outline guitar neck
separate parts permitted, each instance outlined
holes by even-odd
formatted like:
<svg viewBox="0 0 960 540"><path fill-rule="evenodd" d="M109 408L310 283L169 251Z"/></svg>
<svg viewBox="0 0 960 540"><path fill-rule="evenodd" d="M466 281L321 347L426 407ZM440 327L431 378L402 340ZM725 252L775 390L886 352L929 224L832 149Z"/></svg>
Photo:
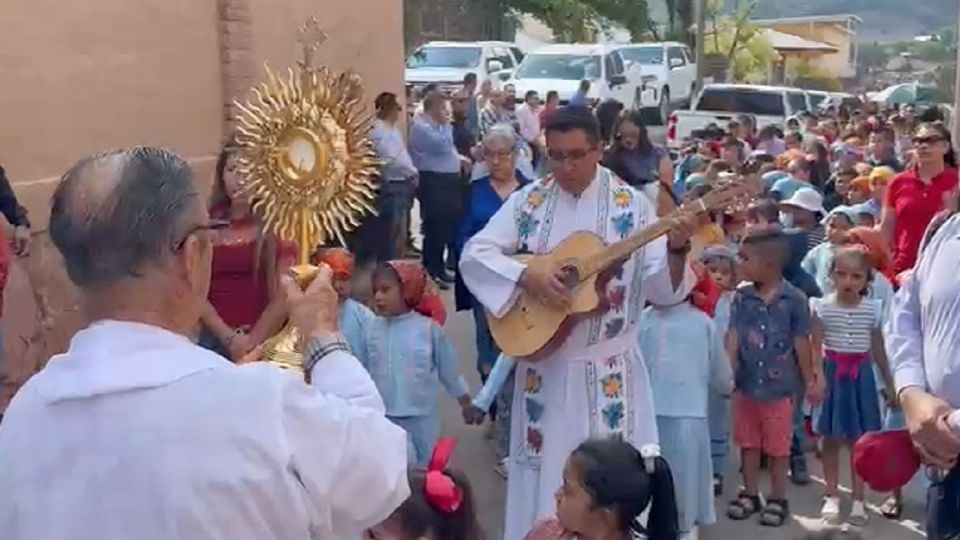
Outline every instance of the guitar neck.
<svg viewBox="0 0 960 540"><path fill-rule="evenodd" d="M585 278L604 271L616 263L625 259L645 245L668 232L673 225L673 220L669 217L660 219L651 225L622 240L615 243L595 254L585 258L580 265L581 279Z"/></svg>

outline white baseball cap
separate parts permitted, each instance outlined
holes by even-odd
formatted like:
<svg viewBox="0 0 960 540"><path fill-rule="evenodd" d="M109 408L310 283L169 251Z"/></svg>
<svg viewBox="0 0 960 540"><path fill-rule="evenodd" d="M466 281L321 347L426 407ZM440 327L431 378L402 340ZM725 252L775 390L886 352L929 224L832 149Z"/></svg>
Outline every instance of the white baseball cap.
<svg viewBox="0 0 960 540"><path fill-rule="evenodd" d="M795 192L789 199L780 202L781 205L794 206L802 209L821 214L826 214L823 204L823 196L815 189L811 187L802 187Z"/></svg>

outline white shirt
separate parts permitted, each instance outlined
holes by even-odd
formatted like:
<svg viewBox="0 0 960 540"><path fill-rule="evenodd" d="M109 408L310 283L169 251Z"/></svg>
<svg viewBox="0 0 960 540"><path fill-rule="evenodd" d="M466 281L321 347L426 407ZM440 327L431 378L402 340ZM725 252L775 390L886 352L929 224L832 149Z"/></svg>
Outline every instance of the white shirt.
<svg viewBox="0 0 960 540"><path fill-rule="evenodd" d="M520 134L523 139L530 143L534 143L539 138L541 130L539 115L539 107L535 108L524 102L516 111L516 115L520 128Z"/></svg>
<svg viewBox="0 0 960 540"><path fill-rule="evenodd" d="M184 539L276 540L337 539L351 536L386 518L408 495L405 433L385 418L383 404L369 376L349 353L334 353L321 360L311 373L316 389L306 385L300 378L266 363L237 366L178 335L156 327L131 322L99 321L75 335L67 352L52 358L45 369L29 380L10 403L0 434L0 537L5 540L155 540Z"/></svg>

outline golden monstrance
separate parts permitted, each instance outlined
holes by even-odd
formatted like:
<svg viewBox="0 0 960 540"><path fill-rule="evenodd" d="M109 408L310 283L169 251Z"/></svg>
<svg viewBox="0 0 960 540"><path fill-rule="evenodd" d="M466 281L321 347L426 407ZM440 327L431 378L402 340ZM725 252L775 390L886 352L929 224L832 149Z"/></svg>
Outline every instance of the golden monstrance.
<svg viewBox="0 0 960 540"><path fill-rule="evenodd" d="M237 141L241 148L239 163L243 189L253 202L252 209L267 230L283 240L297 243L299 263L292 270L304 289L317 274L318 268L310 264L310 254L315 247L333 239L345 244L344 234L357 227L363 215L375 212L372 203L376 194L378 161L367 135L373 118L365 112L361 79L354 73L333 74L325 67L313 67L313 55L326 38L316 17L311 17L298 33L303 49L303 59L283 78L266 67L267 81L252 89L252 98L245 103L235 103L239 107ZM289 325L264 344L263 351L268 360L283 368L303 371L302 344L297 331Z"/></svg>

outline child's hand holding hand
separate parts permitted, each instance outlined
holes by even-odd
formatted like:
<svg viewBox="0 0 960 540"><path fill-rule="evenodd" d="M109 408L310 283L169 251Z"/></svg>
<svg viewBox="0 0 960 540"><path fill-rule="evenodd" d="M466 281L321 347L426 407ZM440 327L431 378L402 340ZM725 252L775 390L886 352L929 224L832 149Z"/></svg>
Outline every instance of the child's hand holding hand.
<svg viewBox="0 0 960 540"><path fill-rule="evenodd" d="M806 393L806 398L811 404L816 405L823 401L825 394L826 385L822 374L815 373L813 379L807 384Z"/></svg>
<svg viewBox="0 0 960 540"><path fill-rule="evenodd" d="M464 422L468 425L480 425L484 422L485 416L485 412L472 405L462 407L462 411Z"/></svg>

